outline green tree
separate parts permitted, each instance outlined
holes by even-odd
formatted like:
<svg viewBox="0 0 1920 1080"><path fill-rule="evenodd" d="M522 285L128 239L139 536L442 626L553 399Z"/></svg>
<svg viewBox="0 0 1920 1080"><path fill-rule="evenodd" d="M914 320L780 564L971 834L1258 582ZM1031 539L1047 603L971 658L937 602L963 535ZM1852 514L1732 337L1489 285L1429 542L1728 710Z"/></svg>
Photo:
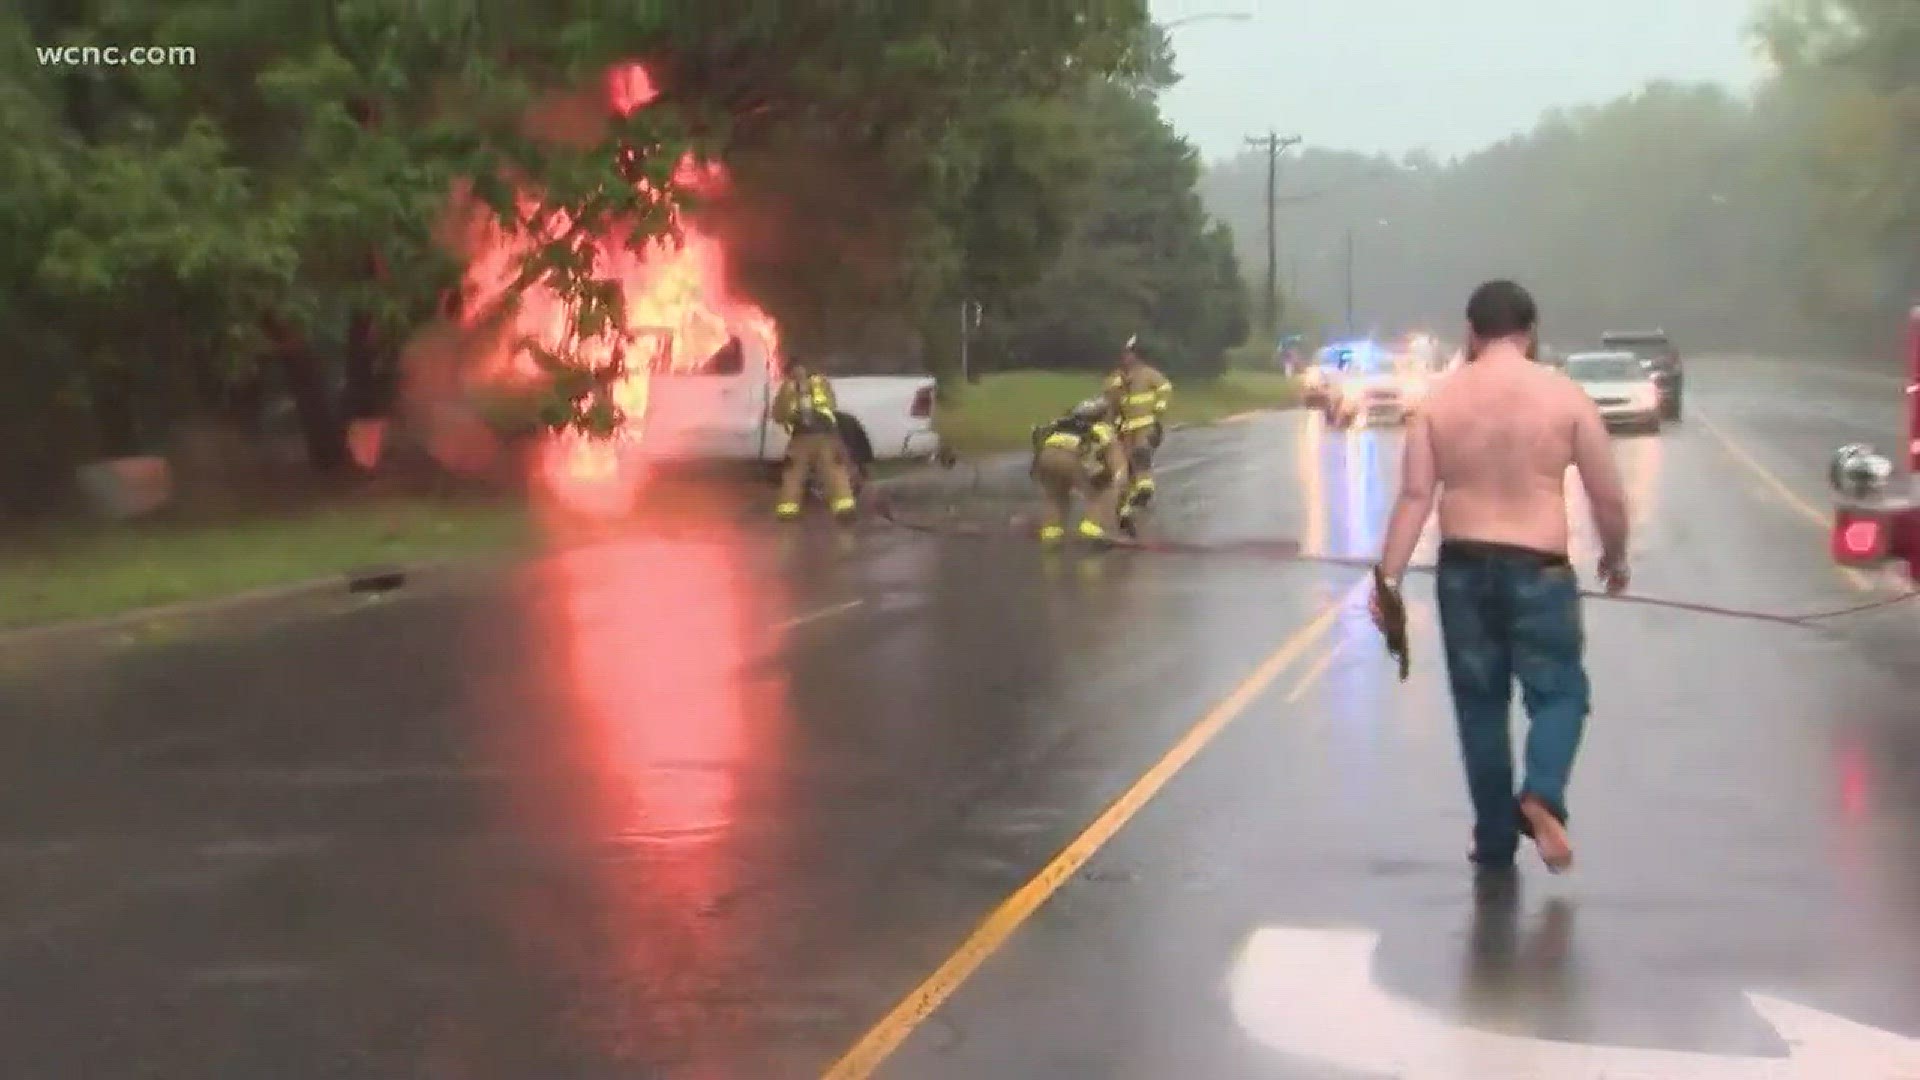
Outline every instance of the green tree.
<svg viewBox="0 0 1920 1080"><path fill-rule="evenodd" d="M734 245L746 290L766 304L800 352L861 352L924 341L928 363L949 370L956 359L957 304L965 298L996 305L1048 266L1069 231L1079 189L1091 170L1091 149L1079 135L1080 87L1090 80L1133 77L1153 56L1139 47L1147 10L1139 0L1106 0L1066 6L1022 0L938 0L920 4L721 4L683 25L658 50L670 99L698 101L737 180L737 192L715 216Z"/></svg>
<svg viewBox="0 0 1920 1080"><path fill-rule="evenodd" d="M1920 6L1900 0L1779 0L1768 9L1760 24L1761 36L1782 72L1780 84L1793 89L1801 102L1793 132L1803 159L1813 223L1804 252L1808 306L1835 326L1867 328L1865 343L1879 344L1902 308L1920 296L1920 253L1910 239L1920 231L1920 90Z"/></svg>
<svg viewBox="0 0 1920 1080"><path fill-rule="evenodd" d="M1057 262L1032 287L1015 294L1006 309L999 337L1012 365L1035 367L1095 367L1111 363L1125 339L1139 332L1160 341L1169 371L1206 378L1224 370L1226 349L1245 341L1249 328L1247 296L1227 228L1210 223L1195 188L1200 171L1195 151L1163 120L1150 89L1104 81L1087 89L1084 113L1088 141L1100 149L1082 213Z"/></svg>

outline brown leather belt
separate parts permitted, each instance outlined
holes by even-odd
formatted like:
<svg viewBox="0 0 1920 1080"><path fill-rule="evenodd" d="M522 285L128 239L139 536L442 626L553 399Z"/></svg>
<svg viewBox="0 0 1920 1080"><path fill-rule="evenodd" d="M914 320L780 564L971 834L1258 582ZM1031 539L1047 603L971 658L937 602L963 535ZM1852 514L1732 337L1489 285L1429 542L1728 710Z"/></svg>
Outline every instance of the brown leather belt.
<svg viewBox="0 0 1920 1080"><path fill-rule="evenodd" d="M1495 562L1504 562L1537 568L1566 567L1572 565L1566 553L1550 552L1518 545L1487 541L1450 539L1441 541L1438 562L1440 566L1480 564Z"/></svg>

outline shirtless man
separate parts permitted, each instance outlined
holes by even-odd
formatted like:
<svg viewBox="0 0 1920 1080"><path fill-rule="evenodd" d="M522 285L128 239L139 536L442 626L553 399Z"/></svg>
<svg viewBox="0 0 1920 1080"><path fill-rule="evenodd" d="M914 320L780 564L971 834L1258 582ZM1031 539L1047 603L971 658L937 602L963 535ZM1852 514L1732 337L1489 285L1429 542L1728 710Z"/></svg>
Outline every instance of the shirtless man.
<svg viewBox="0 0 1920 1080"><path fill-rule="evenodd" d="M1623 489L1602 417L1584 391L1565 375L1529 359L1535 346L1536 306L1522 287L1504 280L1480 286L1468 303L1468 361L1439 386L1407 430L1401 491L1387 531L1379 570L1396 590L1438 497L1441 537L1437 588L1441 627L1467 779L1476 819L1472 860L1485 869L1511 868L1521 832L1532 837L1543 860L1556 873L1570 866L1573 852L1566 832L1565 791L1589 707L1578 577L1570 562L1564 483L1569 466L1577 468L1592 506L1603 549L1598 572L1612 594L1626 589L1629 522ZM1509 724L1511 685L1518 680L1530 722L1525 749L1525 776L1516 796ZM1382 619L1377 595L1373 618Z"/></svg>

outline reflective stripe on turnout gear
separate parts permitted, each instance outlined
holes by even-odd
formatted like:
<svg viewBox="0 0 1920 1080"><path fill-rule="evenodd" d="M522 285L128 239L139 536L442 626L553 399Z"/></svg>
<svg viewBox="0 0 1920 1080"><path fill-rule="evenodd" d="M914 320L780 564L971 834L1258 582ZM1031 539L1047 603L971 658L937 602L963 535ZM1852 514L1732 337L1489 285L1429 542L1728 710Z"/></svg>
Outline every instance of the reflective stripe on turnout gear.
<svg viewBox="0 0 1920 1080"><path fill-rule="evenodd" d="M1069 418L1058 421L1040 430L1043 434L1037 449L1085 450L1090 453L1102 450L1118 436L1111 424L1102 421L1083 425Z"/></svg>
<svg viewBox="0 0 1920 1080"><path fill-rule="evenodd" d="M1141 367L1133 371L1117 370L1110 375L1104 387L1104 395L1121 412L1121 430L1129 433L1151 426L1169 407L1172 384L1161 372L1149 367Z"/></svg>
<svg viewBox="0 0 1920 1080"><path fill-rule="evenodd" d="M796 390L791 382L782 387L781 394L788 411L781 424L790 434L802 431L829 430L837 424L836 404L831 386L825 376L811 375L806 378L804 389Z"/></svg>

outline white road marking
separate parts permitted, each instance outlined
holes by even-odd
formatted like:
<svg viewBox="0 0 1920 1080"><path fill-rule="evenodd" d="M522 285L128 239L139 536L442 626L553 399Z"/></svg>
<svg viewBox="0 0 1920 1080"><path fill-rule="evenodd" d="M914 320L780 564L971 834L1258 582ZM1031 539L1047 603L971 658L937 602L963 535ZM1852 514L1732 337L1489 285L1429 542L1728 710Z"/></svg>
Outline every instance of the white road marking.
<svg viewBox="0 0 1920 1080"><path fill-rule="evenodd" d="M1237 1020L1256 1039L1285 1053L1352 1071L1412 1080L1620 1080L1631 1078L1679 1080L1912 1080L1920 1075L1920 1042L1768 995L1748 991L1746 997L1791 1048L1786 1058L1587 1045L1471 1029L1381 989L1373 980L1372 965L1379 934L1370 931L1267 928L1254 933L1230 976L1231 1004Z"/></svg>
<svg viewBox="0 0 1920 1080"><path fill-rule="evenodd" d="M1229 455L1216 456L1184 461L1153 469L1152 474L1156 479L1181 473L1214 463Z"/></svg>
<svg viewBox="0 0 1920 1080"><path fill-rule="evenodd" d="M865 603L865 599L854 599L791 618L778 624L776 629L783 630L792 629L854 610Z"/></svg>

